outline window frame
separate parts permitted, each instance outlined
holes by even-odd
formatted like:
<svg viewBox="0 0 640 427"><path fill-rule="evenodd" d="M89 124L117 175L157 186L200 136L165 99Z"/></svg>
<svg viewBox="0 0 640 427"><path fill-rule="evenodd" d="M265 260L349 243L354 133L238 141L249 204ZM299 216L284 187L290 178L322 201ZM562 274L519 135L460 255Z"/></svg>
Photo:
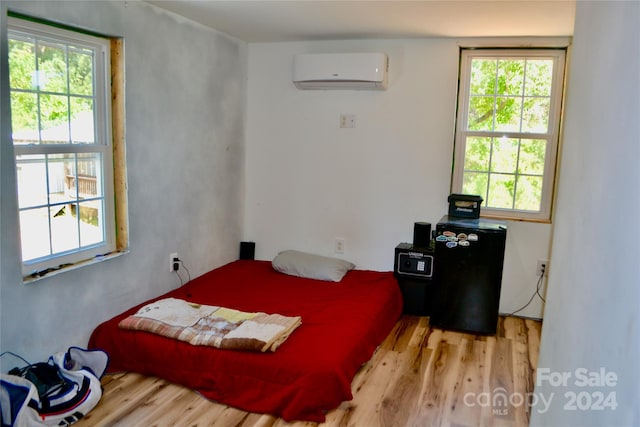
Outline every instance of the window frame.
<svg viewBox="0 0 640 427"><path fill-rule="evenodd" d="M83 32L12 16L8 16L8 38L12 39L20 35L28 36L64 44L71 44L88 48L94 51L93 85L94 89L94 133L95 139L93 143L44 144L40 143L27 145L13 144L14 156L14 163L18 168L18 157L23 155L44 154L67 154L100 153L102 160L101 174L102 185L104 241L99 243L26 261L22 259L22 270L25 278L42 276L50 271L76 265L116 251L117 247L116 234L116 209L114 181L114 147L112 135L111 68L111 39ZM40 93L39 87L33 93ZM23 210L18 206L18 213ZM51 206L49 200L46 206Z"/></svg>
<svg viewBox="0 0 640 427"><path fill-rule="evenodd" d="M486 217L543 222L550 222L551 217L560 134L566 59L566 48L562 47L521 48L517 47L503 48L481 47L483 48L460 48L460 57L458 103L454 147L454 159L452 171L451 192L462 193L463 187L466 141L467 137L472 136L497 138L536 139L546 140L546 146L540 210L536 211L502 208L482 207L481 216ZM524 58L528 59L543 58L551 58L554 62L547 131L546 133L504 131L473 131L467 129L469 116L471 73L472 60L481 58ZM483 199L487 200L487 194L482 194Z"/></svg>

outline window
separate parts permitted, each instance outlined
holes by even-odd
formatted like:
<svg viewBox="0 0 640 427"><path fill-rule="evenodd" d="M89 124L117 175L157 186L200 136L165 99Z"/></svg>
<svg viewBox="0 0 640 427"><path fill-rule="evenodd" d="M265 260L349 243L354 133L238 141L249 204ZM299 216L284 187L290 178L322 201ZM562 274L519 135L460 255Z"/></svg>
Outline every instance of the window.
<svg viewBox="0 0 640 427"><path fill-rule="evenodd" d="M531 49L463 49L461 53L459 98L452 185L452 192L479 195L484 198L482 215L546 221L550 219L559 130L565 51L560 49L535 50Z"/></svg>
<svg viewBox="0 0 640 427"><path fill-rule="evenodd" d="M23 266L23 273L28 275L70 265L116 250L113 163L113 148L111 130L110 40L16 18L9 18L9 71L13 140L18 188L18 200Z"/></svg>

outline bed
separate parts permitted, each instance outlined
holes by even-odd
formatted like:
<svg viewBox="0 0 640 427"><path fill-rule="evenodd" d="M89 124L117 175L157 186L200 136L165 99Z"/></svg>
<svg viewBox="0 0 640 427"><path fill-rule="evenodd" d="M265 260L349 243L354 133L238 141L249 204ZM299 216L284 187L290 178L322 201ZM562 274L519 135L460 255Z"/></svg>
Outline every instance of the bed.
<svg viewBox="0 0 640 427"><path fill-rule="evenodd" d="M251 412L268 413L290 421L296 420L318 422L324 421L326 412L352 398L351 381L362 364L369 360L376 348L390 332L402 312L402 297L392 273L361 270L350 270L339 283L284 274L275 270L269 261L238 260L213 270L166 294L132 308L98 326L91 335L88 347L105 350L110 356L109 372L129 371L162 378L195 390L210 399ZM284 316L301 316L302 324L273 352L240 351L193 345L147 332L127 330L118 327L119 322L146 304L167 297L182 299L195 303L217 305L250 312L257 311L280 314Z"/></svg>

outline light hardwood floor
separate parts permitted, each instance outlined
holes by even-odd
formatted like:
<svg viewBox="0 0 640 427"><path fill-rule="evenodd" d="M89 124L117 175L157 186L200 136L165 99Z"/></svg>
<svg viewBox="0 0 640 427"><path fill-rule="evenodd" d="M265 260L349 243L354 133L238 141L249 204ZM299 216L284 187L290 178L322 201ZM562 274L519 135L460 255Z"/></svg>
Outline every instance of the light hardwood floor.
<svg viewBox="0 0 640 427"><path fill-rule="evenodd" d="M132 373L106 375L103 379L104 393L101 403L75 426L145 426L306 427L400 427L527 426L529 417L528 394L533 392L534 376L539 350L541 322L512 317L500 318L496 336L479 336L430 328L427 317L403 316L370 360L359 370L352 383L354 398L328 413L325 423L296 422L288 423L272 416L247 412L209 401L192 391L157 378L147 377Z"/></svg>

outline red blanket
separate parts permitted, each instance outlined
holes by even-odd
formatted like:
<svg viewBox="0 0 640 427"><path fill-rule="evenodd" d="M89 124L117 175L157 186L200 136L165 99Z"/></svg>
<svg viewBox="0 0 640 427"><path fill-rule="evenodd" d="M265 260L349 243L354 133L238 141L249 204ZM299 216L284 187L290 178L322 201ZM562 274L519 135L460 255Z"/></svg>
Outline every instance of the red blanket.
<svg viewBox="0 0 640 427"><path fill-rule="evenodd" d="M239 310L273 312L288 316L302 316L302 325L273 353L256 353L196 346L147 332L118 329L118 323L151 300L132 308L97 327L89 340L89 348L101 348L110 355L109 372L130 371L161 377L196 390L208 398L248 411L273 414L287 420L324 421L326 412L352 397L350 384L359 367L370 358L375 349L391 330L401 313L402 301L398 286L391 272L352 270L338 283L294 277L275 272L268 261L237 261L212 271L171 292L154 299L173 297L202 304L219 305Z"/></svg>

